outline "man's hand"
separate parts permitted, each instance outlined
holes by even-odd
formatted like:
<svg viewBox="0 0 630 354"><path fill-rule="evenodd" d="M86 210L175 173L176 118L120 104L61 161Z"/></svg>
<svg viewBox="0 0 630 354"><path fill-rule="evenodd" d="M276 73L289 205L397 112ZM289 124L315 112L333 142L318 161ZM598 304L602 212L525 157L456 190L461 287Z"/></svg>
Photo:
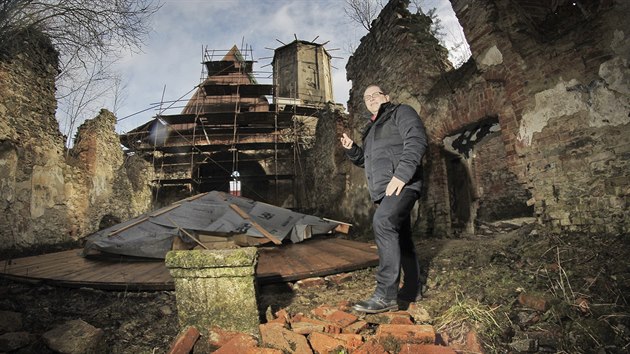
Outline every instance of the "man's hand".
<svg viewBox="0 0 630 354"><path fill-rule="evenodd" d="M346 133L343 133L343 135L340 139L342 146L346 149L351 149L353 145L353 140L348 137Z"/></svg>
<svg viewBox="0 0 630 354"><path fill-rule="evenodd" d="M394 195L399 195L405 184L405 183L400 180L396 177L394 176L388 184L386 188L385 195L388 196Z"/></svg>

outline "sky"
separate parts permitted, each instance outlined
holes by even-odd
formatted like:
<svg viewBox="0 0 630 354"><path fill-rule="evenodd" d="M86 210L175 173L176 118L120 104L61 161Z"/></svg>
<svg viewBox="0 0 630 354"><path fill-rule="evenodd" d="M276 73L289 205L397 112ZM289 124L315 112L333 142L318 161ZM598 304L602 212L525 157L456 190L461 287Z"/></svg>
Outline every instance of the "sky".
<svg viewBox="0 0 630 354"><path fill-rule="evenodd" d="M248 60L255 60L254 68L259 83L270 83L271 61L274 49L297 39L319 43L329 42L324 46L332 56L333 90L335 101L346 106L351 83L346 80L345 66L349 57L367 31L357 23L351 21L344 11L345 0L162 0L163 6L151 19L152 30L139 53L123 53L123 58L116 64L125 85L122 103L114 112L118 118L116 132L125 133L150 120L157 114L160 102L189 98L195 86L201 82L202 70L202 54L205 48L219 50L215 53L223 54L235 45L241 49L246 47L250 49ZM453 23L457 23L448 0L428 0L419 2L425 12L435 7L442 22L449 32L456 31ZM182 109L170 108L164 114L178 114ZM163 103L162 107L168 107L170 103Z"/></svg>

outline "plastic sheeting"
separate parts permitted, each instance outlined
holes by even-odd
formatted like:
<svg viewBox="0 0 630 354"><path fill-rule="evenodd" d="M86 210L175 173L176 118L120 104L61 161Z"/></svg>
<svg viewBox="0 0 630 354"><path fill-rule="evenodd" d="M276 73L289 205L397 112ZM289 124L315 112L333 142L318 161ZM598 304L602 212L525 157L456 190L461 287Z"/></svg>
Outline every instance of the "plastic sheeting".
<svg viewBox="0 0 630 354"><path fill-rule="evenodd" d="M241 197L237 197L223 192L212 191L208 193L188 198L158 210L99 231L87 237L83 254L87 254L92 250L130 256L156 258L163 258L171 248L175 237L180 237L187 242L191 242L185 233L193 235L197 232L205 234L229 236L235 234L244 234L254 237L266 237L252 225L255 223L281 241L287 239L295 243L300 242L314 235L329 233L337 227L339 223L329 220L296 212L283 208ZM249 215L250 220L242 218L229 204L233 204Z"/></svg>

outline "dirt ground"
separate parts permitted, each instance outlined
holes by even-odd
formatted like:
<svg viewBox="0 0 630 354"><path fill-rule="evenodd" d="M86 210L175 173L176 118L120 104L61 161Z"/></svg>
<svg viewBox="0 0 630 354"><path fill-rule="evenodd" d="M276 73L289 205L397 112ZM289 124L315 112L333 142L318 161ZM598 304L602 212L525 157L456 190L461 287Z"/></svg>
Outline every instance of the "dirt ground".
<svg viewBox="0 0 630 354"><path fill-rule="evenodd" d="M480 339L487 353L547 352L552 353L625 353L630 351L630 261L630 236L602 237L576 234L552 235L538 229L532 223L505 222L481 226L481 234L457 239L417 239L417 249L428 276L426 297L419 303L429 312L430 318L427 322L452 343L464 342L467 334L474 332ZM68 320L79 319L104 330L109 353L165 353L178 332L175 292L115 292L90 289L72 289L0 280L0 311L15 311L23 314L24 329L33 335L34 341L13 353L53 353L43 342L41 334ZM336 304L343 300L356 301L369 296L374 288L374 268L353 271L351 280L340 284L329 282L324 286L298 289L289 283L267 285L260 288L258 301L262 313L286 309L290 314L305 313L322 304Z"/></svg>

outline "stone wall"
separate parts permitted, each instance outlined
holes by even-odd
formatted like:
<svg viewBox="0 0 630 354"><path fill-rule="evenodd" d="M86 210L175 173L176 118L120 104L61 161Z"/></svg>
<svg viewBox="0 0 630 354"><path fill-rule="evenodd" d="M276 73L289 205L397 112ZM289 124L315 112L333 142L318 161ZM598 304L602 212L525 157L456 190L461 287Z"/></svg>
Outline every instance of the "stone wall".
<svg viewBox="0 0 630 354"><path fill-rule="evenodd" d="M455 0L451 2L471 46L472 59L458 70L451 70L443 61L444 51L428 37L428 18L411 14L406 9L407 1L394 0L388 4L347 64L348 79L353 81L349 104L351 128L356 139L364 122L362 92L370 83L380 83L395 101L408 103L418 110L427 128L431 144L425 160L427 173L425 194L421 202L421 231L439 235L451 235L457 232L453 214L462 212L452 205L454 191L449 181L454 170L447 162L455 157L461 160L470 179L470 219L464 229L474 232L479 217L492 218L500 210L487 207L512 200L511 206L523 216L529 211L542 224L558 232L565 230L616 234L628 231L629 216L627 211L629 146L630 96L628 61L630 55L629 26L625 20L630 11L628 2L597 2L581 7L562 2L553 5L542 2L532 9L534 2L498 0L473 1ZM452 140L490 117L496 117L498 130L470 144L466 153L451 150ZM363 171L350 168L347 195L366 194ZM341 202L347 206L346 212L360 218L352 206L353 196Z"/></svg>
<svg viewBox="0 0 630 354"><path fill-rule="evenodd" d="M79 129L74 150L65 151L65 138L60 132L55 116L56 103L55 96L56 56L49 42L43 41L32 43L32 35L23 39L23 46L34 49L16 51L20 54L5 54L0 61L0 168L0 251L5 252L38 246L72 242L98 229L102 218L114 222L130 218L148 210L151 204L150 169L147 164L133 157L125 157L114 129L115 117L104 109L95 119L86 122Z"/></svg>

